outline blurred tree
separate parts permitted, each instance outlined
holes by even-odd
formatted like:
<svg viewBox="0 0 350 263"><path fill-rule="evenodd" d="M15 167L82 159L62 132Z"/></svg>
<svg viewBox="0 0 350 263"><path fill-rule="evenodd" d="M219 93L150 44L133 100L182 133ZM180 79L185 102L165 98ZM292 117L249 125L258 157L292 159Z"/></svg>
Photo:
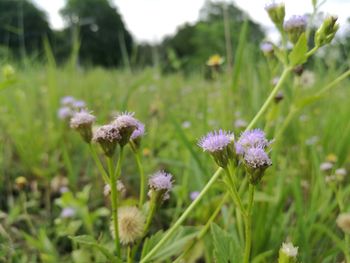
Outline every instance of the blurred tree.
<svg viewBox="0 0 350 263"><path fill-rule="evenodd" d="M132 38L130 34L126 29L121 17L116 8L112 6L108 0L67 0L66 6L61 11L62 14L69 26L73 35L74 30L79 31L80 43L79 57L82 62L96 65L107 66L117 66L122 64L127 65L129 64L129 58L132 48Z"/></svg>
<svg viewBox="0 0 350 263"><path fill-rule="evenodd" d="M0 0L0 45L9 48L16 55L21 54L23 58L28 53L38 52L38 51L42 50L44 36L51 36L52 33L47 20L46 14L29 1L25 0L20 0L16 1L10 0Z"/></svg>
<svg viewBox="0 0 350 263"><path fill-rule="evenodd" d="M200 12L199 21L193 25L186 24L179 28L177 32L174 36L166 38L163 42L163 55L168 62L170 61L167 50L172 49L180 60L183 67L187 71L204 65L209 56L215 54L219 54L225 57L231 56L232 48L237 47L240 30L245 19L248 19L249 27L248 42L251 44L258 44L264 36L264 34L260 26L249 19L247 15L241 10L231 3L206 1L205 5ZM169 69L169 62L164 68ZM225 21L226 23L226 36L225 33Z"/></svg>

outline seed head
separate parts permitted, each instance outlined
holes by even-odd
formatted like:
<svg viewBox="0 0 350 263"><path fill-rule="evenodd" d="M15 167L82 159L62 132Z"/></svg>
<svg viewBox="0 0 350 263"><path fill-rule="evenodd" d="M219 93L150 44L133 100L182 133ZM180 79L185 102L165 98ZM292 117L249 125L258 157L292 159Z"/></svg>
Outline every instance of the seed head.
<svg viewBox="0 0 350 263"><path fill-rule="evenodd" d="M350 234L350 213L341 213L337 218L336 222L338 226L344 233L349 234Z"/></svg>
<svg viewBox="0 0 350 263"><path fill-rule="evenodd" d="M100 144L105 154L110 157L114 154L116 146L118 142L121 138L119 131L116 126L112 124L107 124L109 125L104 125L98 128L95 132L93 136L93 141L94 141Z"/></svg>
<svg viewBox="0 0 350 263"><path fill-rule="evenodd" d="M118 210L118 223L120 242L124 245L128 245L133 243L142 237L145 223L145 218L141 211L136 207L120 207ZM111 231L113 238L115 238L114 233L114 226L115 225L111 224Z"/></svg>
<svg viewBox="0 0 350 263"><path fill-rule="evenodd" d="M138 128L139 122L138 120L133 117L134 113L125 112L120 114L116 117L116 118L113 123L117 128L121 137L118 143L122 146L126 145L129 141L131 136L136 129Z"/></svg>

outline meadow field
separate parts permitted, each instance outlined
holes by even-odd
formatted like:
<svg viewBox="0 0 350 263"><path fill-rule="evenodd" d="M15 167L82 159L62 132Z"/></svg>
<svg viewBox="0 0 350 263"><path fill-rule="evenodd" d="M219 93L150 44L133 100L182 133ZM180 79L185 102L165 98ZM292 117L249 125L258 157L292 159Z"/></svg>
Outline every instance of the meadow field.
<svg viewBox="0 0 350 263"><path fill-rule="evenodd" d="M73 54L71 63L58 66L47 45L45 62L27 61L20 63L12 61L3 62L0 83L0 262L71 262L78 263L101 262L249 262L257 263L285 262L323 263L350 262L350 150L350 82L349 59L339 60L326 55L330 49L306 50L306 38L303 34L295 45L273 61L268 57L252 51L260 48L241 39L234 55L235 62L229 71L224 64L209 68L211 78L205 78L203 72L195 71L188 74L176 73L164 74L159 67L110 69L76 67L77 54ZM128 134L126 142L118 141L119 146L109 141L100 142L97 132L100 126L115 120L126 118L117 134L123 136L123 129L136 119L145 125L145 132L136 141ZM249 131L262 132L265 144L256 148L266 151L265 162L261 169L249 166L248 151L240 156L237 145ZM97 119L82 128L93 133L93 139L80 136L69 114L61 109L70 107L73 102ZM212 143L216 136L230 141L223 148L211 152ZM113 148L110 155L104 143ZM283 66L283 55L289 57Z"/></svg>

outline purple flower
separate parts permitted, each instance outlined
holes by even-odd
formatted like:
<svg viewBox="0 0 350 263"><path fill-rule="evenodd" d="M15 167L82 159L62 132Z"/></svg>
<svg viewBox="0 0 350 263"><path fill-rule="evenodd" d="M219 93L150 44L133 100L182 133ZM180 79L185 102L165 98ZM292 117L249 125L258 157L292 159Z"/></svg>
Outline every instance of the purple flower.
<svg viewBox="0 0 350 263"><path fill-rule="evenodd" d="M269 42L264 42L262 43L261 43L260 47L261 51L265 54L270 54L272 53L274 49L273 50L273 45Z"/></svg>
<svg viewBox="0 0 350 263"><path fill-rule="evenodd" d="M57 114L59 119L64 120L69 120L72 116L74 113L70 107L64 106L66 107L63 107L59 108L59 109Z"/></svg>
<svg viewBox="0 0 350 263"><path fill-rule="evenodd" d="M163 200L165 200L169 198L169 193L173 186L173 179L171 174L163 171L158 171L152 176L150 178L148 183L151 190L156 191L156 192L159 191L163 193Z"/></svg>
<svg viewBox="0 0 350 263"><path fill-rule="evenodd" d="M271 144L270 143L266 138L265 136L265 132L259 129L253 129L255 130L246 131L242 133L239 139L235 145L236 149L236 153L239 154L243 155L249 148L254 148L258 147L264 149Z"/></svg>
<svg viewBox="0 0 350 263"><path fill-rule="evenodd" d="M320 168L321 171L328 171L332 170L333 166L333 163L329 162L323 162L325 163L321 163Z"/></svg>
<svg viewBox="0 0 350 263"><path fill-rule="evenodd" d="M67 207L63 209L60 215L61 218L70 218L72 217L76 214L76 210L74 208L70 207Z"/></svg>
<svg viewBox="0 0 350 263"><path fill-rule="evenodd" d="M138 121L137 122L137 127L133 132L130 138L131 140L135 140L143 136L145 132L145 125L142 123Z"/></svg>
<svg viewBox="0 0 350 263"><path fill-rule="evenodd" d="M122 147L128 143L133 132L137 129L139 125L139 121L133 117L134 113L125 112L120 114L119 114L116 118L113 123L117 128L118 129L121 136L119 143Z"/></svg>
<svg viewBox="0 0 350 263"><path fill-rule="evenodd" d="M217 131L211 132L206 135L206 136L202 137L198 143L199 146L205 151L210 152L208 153L213 153L224 150L230 143L232 143L234 136L232 133L221 130Z"/></svg>
<svg viewBox="0 0 350 263"><path fill-rule="evenodd" d="M104 125L98 128L94 133L93 137L93 141L99 143L103 150L106 155L110 157L113 156L116 146L121 137L119 131L116 126L112 124L107 124L109 125Z"/></svg>
<svg viewBox="0 0 350 263"><path fill-rule="evenodd" d="M245 120L241 119L237 119L234 123L235 128L240 129L245 128L247 126L247 122Z"/></svg>
<svg viewBox="0 0 350 263"><path fill-rule="evenodd" d="M94 122L96 118L95 116L88 112L84 110L82 110L82 111L74 113L73 117L71 118L70 123L71 128L76 129L83 127L89 126L91 129L91 126Z"/></svg>
<svg viewBox="0 0 350 263"><path fill-rule="evenodd" d="M307 18L306 16L294 15L288 19L288 20L284 22L284 28L287 32L291 30L297 29L301 29L304 31L305 31L307 24Z"/></svg>
<svg viewBox="0 0 350 263"><path fill-rule="evenodd" d="M86 107L86 103L85 102L81 100L76 100L78 101L74 101L72 105L74 108L78 109L82 109Z"/></svg>
<svg viewBox="0 0 350 263"><path fill-rule="evenodd" d="M246 151L244 156L244 160L247 166L250 168L256 169L263 168L270 166L272 163L269 157L262 147L253 147L251 148L250 148Z"/></svg>
<svg viewBox="0 0 350 263"><path fill-rule="evenodd" d="M66 96L62 98L60 102L62 104L60 105L68 106L72 106L76 100L75 99L74 97L70 96Z"/></svg>
<svg viewBox="0 0 350 263"><path fill-rule="evenodd" d="M200 193L201 192L195 191L193 192L191 192L190 195L190 199L193 201L197 198Z"/></svg>

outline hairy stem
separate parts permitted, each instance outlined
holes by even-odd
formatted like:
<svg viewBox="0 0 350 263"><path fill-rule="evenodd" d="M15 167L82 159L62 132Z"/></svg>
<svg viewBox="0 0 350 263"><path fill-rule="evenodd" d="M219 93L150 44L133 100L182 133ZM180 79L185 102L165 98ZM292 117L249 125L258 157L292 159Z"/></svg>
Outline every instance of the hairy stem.
<svg viewBox="0 0 350 263"><path fill-rule="evenodd" d="M92 156L98 169L104 180L106 184L109 184L110 182L110 180L107 173L103 167L101 161L97 155L97 154L94 147L93 147L91 143L89 145L89 149Z"/></svg>
<svg viewBox="0 0 350 263"><path fill-rule="evenodd" d="M245 243L244 258L243 262L245 263L249 263L250 256L251 250L251 240L252 228L251 223L252 225L252 211L254 200L254 185L250 184L249 185L249 197L248 204L247 215L245 218Z"/></svg>

